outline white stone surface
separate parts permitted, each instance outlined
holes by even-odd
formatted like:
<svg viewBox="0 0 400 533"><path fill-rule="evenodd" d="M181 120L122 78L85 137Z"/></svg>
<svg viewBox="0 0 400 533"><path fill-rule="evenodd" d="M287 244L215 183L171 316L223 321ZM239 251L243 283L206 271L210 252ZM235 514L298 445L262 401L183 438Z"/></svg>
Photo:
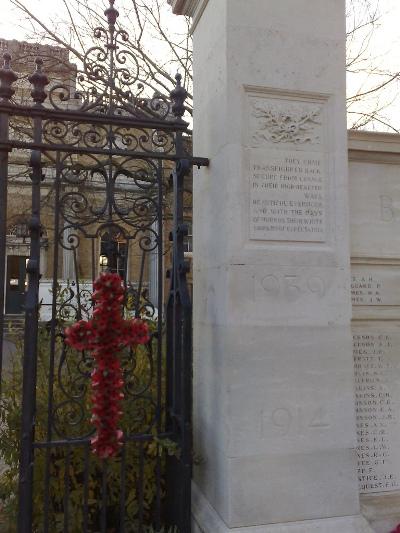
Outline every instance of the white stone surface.
<svg viewBox="0 0 400 533"><path fill-rule="evenodd" d="M350 193L352 276L353 323L358 441L358 470L360 486L362 512L377 533L387 533L400 523L400 455L398 447L400 436L400 424L398 417L400 401L400 280L399 235L399 221L398 212L400 204L399 184L400 158L400 135L365 132L350 132Z"/></svg>
<svg viewBox="0 0 400 533"><path fill-rule="evenodd" d="M233 530L236 533L344 533L372 533L376 530L372 530L366 519L360 516L352 516L332 518L321 520L311 520L265 526L253 526L241 528L229 529L210 505L195 485L193 488L193 518L192 529L193 533L228 533ZM388 531L383 531L377 528L376 533L388 533ZM390 522L386 520L386 525Z"/></svg>
<svg viewBox="0 0 400 533"><path fill-rule="evenodd" d="M350 152L350 183L352 256L356 258L378 258L382 260L400 259L400 190L399 169L400 157L398 136L396 145L393 136L378 134L368 136L364 133L359 140L353 142L354 149Z"/></svg>
<svg viewBox="0 0 400 533"><path fill-rule="evenodd" d="M272 532L268 524L311 520L296 527L298 531L333 531L333 523L318 519L358 515L359 507L355 449L354 383L350 323L351 318L346 126L345 117L345 0L282 0L273 3L256 0L215 0L201 3L205 8L194 32L195 92L194 153L210 157L210 168L200 170L194 178L194 271L195 441L203 461L195 470L196 483L226 525L224 530L250 531L248 527L258 525L258 532ZM359 518L345 518L336 523L336 530L354 533L366 524ZM216 533L218 526L205 525L200 517L199 530ZM284 217L283 222L253 221L256 217ZM194 2L180 2L182 12ZM274 531L297 531L288 525ZM254 228L258 226L278 225L283 228ZM273 199L277 205L264 203ZM322 231L305 231L305 227Z"/></svg>
<svg viewBox="0 0 400 533"><path fill-rule="evenodd" d="M75 279L74 253L73 248L73 244L71 247L71 242L74 243L74 239L76 239L73 228L65 225L63 232L63 237L62 260L62 278L65 280L71 280ZM78 254L78 249L76 249L75 253Z"/></svg>

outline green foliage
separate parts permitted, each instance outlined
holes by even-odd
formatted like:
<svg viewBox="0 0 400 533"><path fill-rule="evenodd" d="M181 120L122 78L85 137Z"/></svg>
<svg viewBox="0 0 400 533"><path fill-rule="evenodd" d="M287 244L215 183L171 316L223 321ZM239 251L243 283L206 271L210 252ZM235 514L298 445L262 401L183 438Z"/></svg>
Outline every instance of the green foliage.
<svg viewBox="0 0 400 533"><path fill-rule="evenodd" d="M126 442L124 455L104 462L92 455L87 443L39 449L35 450L34 489L34 528L32 533L42 530L46 480L49 479L49 502L50 532L55 533L64 531L64 511L68 504L69 531L78 533L83 530L83 503L86 491L88 506L88 530L94 533L100 530L99 520L103 490L104 478L107 494L107 524L113 524L108 533L118 532L120 526L121 480L126 479L126 489L124 502L126 531L134 533L137 529L140 511L151 532L150 520L157 496L156 472L163 469L166 455L178 455L175 442L158 438L156 429L157 393L156 367L153 352L157 354L155 337L153 350L143 347L137 347L133 355L128 352L122 355L126 372L126 394L123 406L124 413L121 425L125 435L142 434L152 435L152 439L139 442ZM42 325L39 329L38 352L37 385L36 391L37 403L35 427L35 442L44 442L48 440L49 393L52 400L51 419L52 440L56 440L87 437L93 429L90 423L90 388L89 379L92 366L92 357L64 347L61 334L52 338L47 328ZM14 336L16 349L3 380L0 419L0 456L6 467L0 476L0 531L15 533L16 499L20 437L23 345L20 338ZM54 387L49 387L52 360L54 364Z"/></svg>

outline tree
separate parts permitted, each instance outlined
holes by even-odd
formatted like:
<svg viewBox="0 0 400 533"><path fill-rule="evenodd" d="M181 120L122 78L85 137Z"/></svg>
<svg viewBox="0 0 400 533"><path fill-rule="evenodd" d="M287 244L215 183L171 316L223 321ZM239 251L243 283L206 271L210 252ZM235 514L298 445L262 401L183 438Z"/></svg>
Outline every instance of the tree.
<svg viewBox="0 0 400 533"><path fill-rule="evenodd" d="M179 19L173 18L166 0L119 0L117 8L120 12L119 27L129 31L129 38L124 47L137 59L140 69L140 75L138 81L154 93L169 94L175 84L175 75L178 70L182 74L184 86L188 92L188 97L186 102L187 110L191 115L193 106L192 89L192 44L189 30L190 21L183 17ZM8 0L17 9L17 16L26 21L27 39L60 46L69 50L70 60L79 66L82 62L85 53L93 44L93 33L97 27L104 26L104 2L97 0L59 0L65 9L66 17L55 21L40 19L30 8L27 0ZM171 21L175 22L172 30L170 26Z"/></svg>
<svg viewBox="0 0 400 533"><path fill-rule="evenodd" d="M381 11L380 0L347 0L347 53L348 95L347 102L349 127L356 129L381 129L399 132L392 117L387 117L390 107L397 95L399 84L399 72L394 72L385 66L385 60L382 54L375 52L376 46L376 39L382 29L383 15Z"/></svg>
<svg viewBox="0 0 400 533"><path fill-rule="evenodd" d="M398 131L392 119L388 118L387 112L396 95L399 81L399 72L394 72L385 66L385 58L374 52L377 36L382 30L382 14L379 0L347 0L347 39L348 109L349 127L356 129L382 129ZM184 17L176 17L172 18L167 0L119 0L118 7L121 13L120 24L129 29L131 37L126 47L139 59L141 71L141 80L155 92L167 93L173 88L175 71L180 70L184 78L184 84L189 93L187 104L188 112L192 113L193 106L192 89L192 44L189 31L190 21ZM85 50L92 45L92 34L94 29L103 22L104 3L99 0L59 0L64 7L66 16L53 21L38 17L31 11L27 0L8 0L16 8L18 17L25 19L28 40L38 40L67 48L70 52L71 60L80 63Z"/></svg>

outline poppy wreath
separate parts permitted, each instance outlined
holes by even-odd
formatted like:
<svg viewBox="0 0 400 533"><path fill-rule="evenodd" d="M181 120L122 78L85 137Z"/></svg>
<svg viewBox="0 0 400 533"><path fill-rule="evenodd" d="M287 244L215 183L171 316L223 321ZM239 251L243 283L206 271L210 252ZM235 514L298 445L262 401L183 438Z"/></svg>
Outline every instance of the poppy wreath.
<svg viewBox="0 0 400 533"><path fill-rule="evenodd" d="M392 533L400 533L400 524L391 532Z"/></svg>
<svg viewBox="0 0 400 533"><path fill-rule="evenodd" d="M148 343L150 338L148 325L140 319L124 320L122 313L122 306L125 296L125 291L121 277L117 274L111 273L103 273L94 283L94 307L93 318L87 321L81 320L65 329L65 343L77 350L89 350L95 359L96 365L91 375L92 398L92 416L91 421L96 429L96 434L91 440L92 450L94 454L103 459L115 456L121 447L123 439L123 432L118 427L122 413L121 408L121 402L124 396L122 391L124 383L120 360L118 354L124 347Z"/></svg>

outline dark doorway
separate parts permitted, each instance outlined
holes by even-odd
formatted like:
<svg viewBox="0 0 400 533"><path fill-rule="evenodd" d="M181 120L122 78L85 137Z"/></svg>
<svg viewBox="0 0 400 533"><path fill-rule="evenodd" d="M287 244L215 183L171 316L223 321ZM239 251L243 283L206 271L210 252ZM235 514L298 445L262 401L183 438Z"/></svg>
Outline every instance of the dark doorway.
<svg viewBox="0 0 400 533"><path fill-rule="evenodd" d="M24 311L26 284L26 262L28 258L24 256L8 256L7 261L6 297L6 314L22 314Z"/></svg>

